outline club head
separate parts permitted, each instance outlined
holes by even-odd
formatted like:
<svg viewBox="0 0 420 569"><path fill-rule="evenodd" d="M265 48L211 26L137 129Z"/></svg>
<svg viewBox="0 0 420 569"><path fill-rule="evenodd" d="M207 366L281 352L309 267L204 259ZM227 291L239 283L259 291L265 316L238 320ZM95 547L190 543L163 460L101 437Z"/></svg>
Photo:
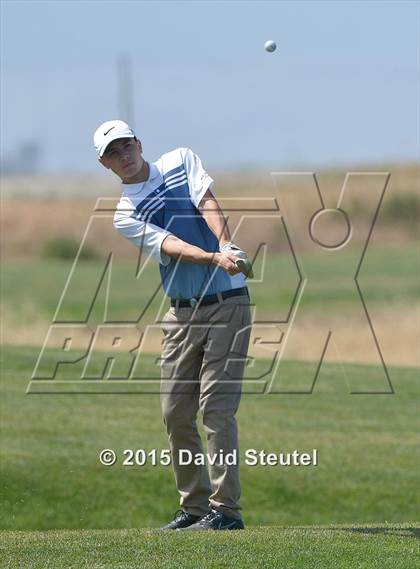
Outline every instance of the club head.
<svg viewBox="0 0 420 569"><path fill-rule="evenodd" d="M254 276L251 262L247 259L237 259L236 264L237 268L248 278L254 278Z"/></svg>

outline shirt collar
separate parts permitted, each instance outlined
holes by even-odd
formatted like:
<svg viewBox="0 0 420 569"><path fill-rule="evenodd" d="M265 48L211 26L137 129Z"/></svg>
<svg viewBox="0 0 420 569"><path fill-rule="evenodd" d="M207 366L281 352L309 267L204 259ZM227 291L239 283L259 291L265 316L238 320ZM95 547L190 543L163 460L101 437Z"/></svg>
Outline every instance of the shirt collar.
<svg viewBox="0 0 420 569"><path fill-rule="evenodd" d="M158 177L159 171L155 163L149 163L149 177L146 181L133 184L126 184L122 183L122 188L124 192L137 192L141 190L145 185L149 183L153 180Z"/></svg>

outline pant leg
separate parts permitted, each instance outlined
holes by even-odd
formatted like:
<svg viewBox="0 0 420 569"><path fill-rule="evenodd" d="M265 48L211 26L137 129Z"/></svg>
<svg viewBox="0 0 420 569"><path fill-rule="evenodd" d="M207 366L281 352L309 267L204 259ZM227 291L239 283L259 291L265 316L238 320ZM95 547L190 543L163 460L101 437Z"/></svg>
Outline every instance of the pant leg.
<svg viewBox="0 0 420 569"><path fill-rule="evenodd" d="M251 327L251 313L247 297L235 297L224 300L210 317L210 322L216 326L209 328L200 377L200 409L203 414L203 423L207 438L208 453L212 455L224 450L224 454L236 452L236 464L229 465L217 463L208 467L212 488L212 493L209 500L211 506L234 518L241 518L239 501L240 495L238 434L235 414L240 404L242 382L249 342Z"/></svg>
<svg viewBox="0 0 420 569"><path fill-rule="evenodd" d="M188 465L179 465L178 454L179 449L187 449L191 451L194 457L197 453L203 453L202 443L196 426L196 417L199 406L199 375L202 363L203 351L202 347L204 332L199 329L191 329L188 323L188 318L179 316L183 310L176 312L172 309L165 315L162 327L165 336L163 342L161 358L161 401L162 413L168 436L176 485L181 497L180 504L184 510L194 515L202 516L209 511L209 497L212 491L206 466Z"/></svg>

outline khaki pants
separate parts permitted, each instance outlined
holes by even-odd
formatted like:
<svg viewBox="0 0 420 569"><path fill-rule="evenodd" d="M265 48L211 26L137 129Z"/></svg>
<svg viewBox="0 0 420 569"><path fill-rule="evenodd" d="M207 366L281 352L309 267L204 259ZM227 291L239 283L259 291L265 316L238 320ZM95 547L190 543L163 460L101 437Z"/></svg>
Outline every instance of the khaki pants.
<svg viewBox="0 0 420 569"><path fill-rule="evenodd" d="M161 360L161 402L163 418L169 438L176 484L181 497L180 504L185 511L200 516L206 514L211 506L234 518L241 518L239 501L240 495L238 438L235 415L240 401L242 380L250 336L251 318L248 296L226 298L219 303L196 308L172 308L165 314L162 326L164 336ZM238 464L230 466L218 460L215 465L179 465L179 449L189 449L194 457L203 452L202 442L197 429L196 417L200 408L207 440L207 453L213 456L223 450L222 456L236 450Z"/></svg>

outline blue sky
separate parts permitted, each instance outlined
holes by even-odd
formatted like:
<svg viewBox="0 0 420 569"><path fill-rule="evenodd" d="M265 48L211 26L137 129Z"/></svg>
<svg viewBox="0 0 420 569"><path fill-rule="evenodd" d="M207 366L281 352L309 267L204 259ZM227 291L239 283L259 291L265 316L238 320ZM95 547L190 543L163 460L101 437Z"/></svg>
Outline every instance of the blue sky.
<svg viewBox="0 0 420 569"><path fill-rule="evenodd" d="M178 146L188 146L201 155L206 167L221 168L352 165L373 162L414 160L419 157L419 3L414 1L348 1L196 2L83 1L2 0L2 40L1 122L2 156L11 155L23 141L40 139L45 149L43 165L47 171L99 171L92 145L92 133L101 121L119 117L116 60L121 52L131 56L134 75L134 128L143 142L145 157L153 161L162 153ZM267 39L275 39L279 50L269 55L262 48Z"/></svg>

